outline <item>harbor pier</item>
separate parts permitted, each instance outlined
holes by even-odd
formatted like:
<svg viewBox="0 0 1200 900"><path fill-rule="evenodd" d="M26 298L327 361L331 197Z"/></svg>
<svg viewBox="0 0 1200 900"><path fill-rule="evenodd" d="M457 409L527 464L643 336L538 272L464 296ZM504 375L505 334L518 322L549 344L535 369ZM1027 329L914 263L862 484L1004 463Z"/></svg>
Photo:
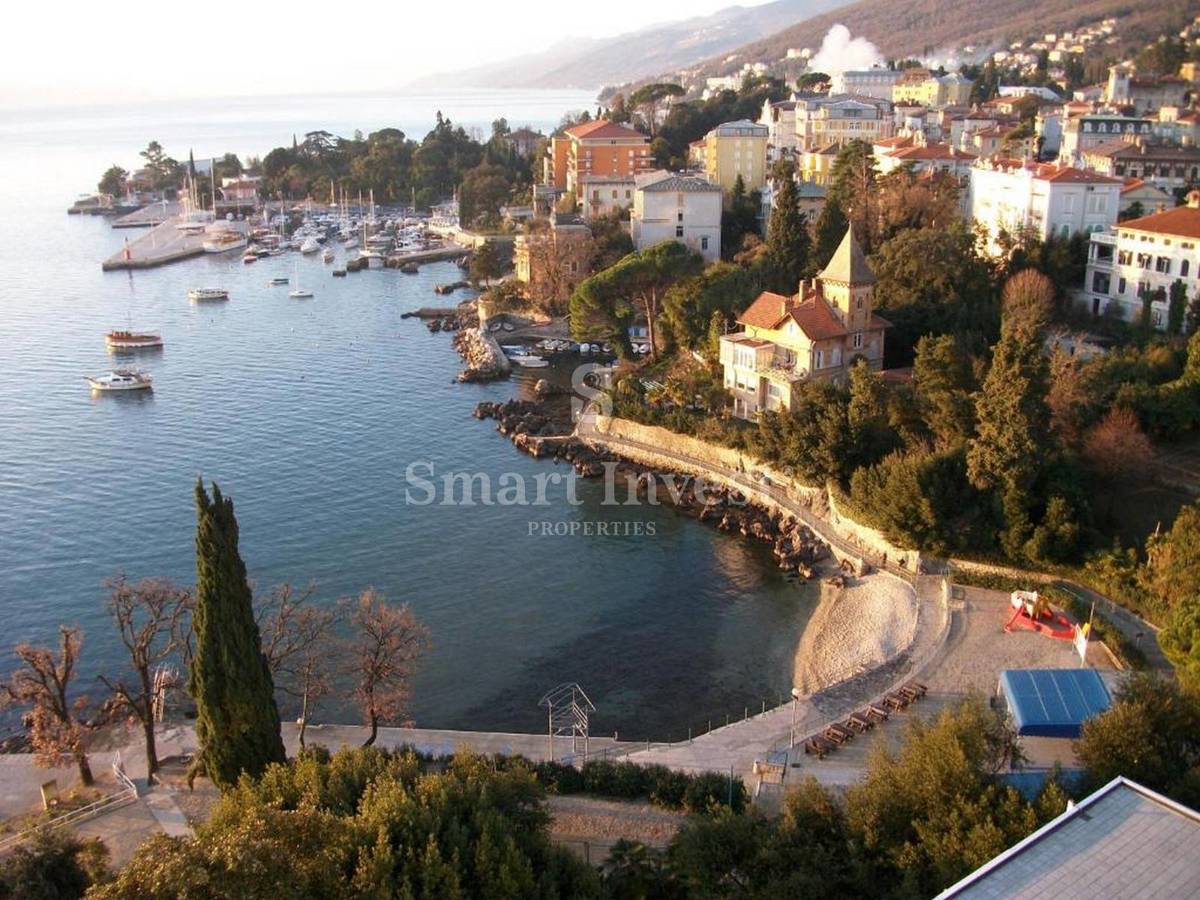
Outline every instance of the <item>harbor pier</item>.
<svg viewBox="0 0 1200 900"><path fill-rule="evenodd" d="M153 227L150 231L133 241L127 241L124 247L101 264L104 271L146 269L197 256L204 253L203 243L209 235L202 231L180 229L176 227L182 220L179 216L174 216ZM243 227L241 223L229 223L234 227Z"/></svg>

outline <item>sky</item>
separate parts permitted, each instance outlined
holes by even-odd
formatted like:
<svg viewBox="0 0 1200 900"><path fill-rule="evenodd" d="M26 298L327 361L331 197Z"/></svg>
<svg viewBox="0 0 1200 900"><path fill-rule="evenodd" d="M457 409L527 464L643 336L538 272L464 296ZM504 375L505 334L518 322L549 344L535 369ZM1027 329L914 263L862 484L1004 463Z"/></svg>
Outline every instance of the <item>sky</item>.
<svg viewBox="0 0 1200 900"><path fill-rule="evenodd" d="M5 13L9 39L0 58L0 107L103 104L177 97L392 91L423 75L505 59L578 36L607 37L665 21L710 13L732 5L755 6L765 0L693 0L685 7L669 0L606 0L604 14L580 17L563 14L575 8L558 0L526 0L516 6L491 0L459 0L449 3L368 0L339 4L306 1L223 4L68 0L56 3L43 1L13 5Z"/></svg>

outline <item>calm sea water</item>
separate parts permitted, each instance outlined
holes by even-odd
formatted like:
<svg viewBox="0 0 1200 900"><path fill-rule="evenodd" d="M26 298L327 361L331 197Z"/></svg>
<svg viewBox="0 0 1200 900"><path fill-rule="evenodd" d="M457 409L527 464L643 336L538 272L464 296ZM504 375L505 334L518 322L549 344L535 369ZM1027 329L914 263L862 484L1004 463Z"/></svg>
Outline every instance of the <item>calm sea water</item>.
<svg viewBox="0 0 1200 900"><path fill-rule="evenodd" d="M439 108L455 120L485 128L495 116L546 128L590 100L577 92L474 92L435 97L354 97L256 100L0 115L0 362L0 600L5 642L49 642L60 621L85 629L85 683L120 664L119 647L102 610L102 580L115 573L194 580L192 488L198 476L217 480L237 505L244 557L256 586L315 583L321 603L373 586L393 600L408 602L431 630L433 645L416 682L412 715L429 727L541 730L540 695L561 681L578 680L597 704L593 732L666 739L788 693L792 655L814 600L779 576L765 551L661 508L606 508L598 484L581 483L582 506L569 506L559 491L551 508L416 506L406 504L404 471L411 462L429 462L437 470L534 475L554 465L526 458L470 412L480 400L502 400L531 387L527 378L478 387L451 383L460 365L448 342L400 313L436 301L432 285L457 277L452 264L427 265L417 277L377 270L334 280L319 259L300 259L299 276L316 298L298 302L267 280L294 272L295 255L243 266L237 258L205 258L139 273L101 273L100 264L124 239L101 219L66 216L65 207L113 161L130 167L147 139L159 139L171 154L262 153L313 127L341 133L395 124L419 138ZM163 331L166 349L139 361L156 378L153 396L91 396L81 377L111 368L102 333L128 323ZM653 524L654 537L530 537L529 521L630 520ZM198 285L224 285L233 299L224 305L191 305L185 290ZM353 716L335 699L323 710L327 719Z"/></svg>

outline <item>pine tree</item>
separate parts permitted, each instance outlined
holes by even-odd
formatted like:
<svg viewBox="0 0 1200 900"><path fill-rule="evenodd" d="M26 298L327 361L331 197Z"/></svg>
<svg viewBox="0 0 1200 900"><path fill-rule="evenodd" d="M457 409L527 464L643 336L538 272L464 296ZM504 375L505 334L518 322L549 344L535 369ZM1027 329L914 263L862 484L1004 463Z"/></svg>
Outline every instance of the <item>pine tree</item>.
<svg viewBox="0 0 1200 900"><path fill-rule="evenodd" d="M254 615L245 566L238 552L238 527L231 499L224 497L214 482L211 499L199 480L195 490L197 509L196 557L197 561L196 603L193 618L195 645L188 687L197 704L196 732L200 747L188 778L203 773L224 790L235 785L242 772L259 776L269 763L286 761L273 685Z"/></svg>
<svg viewBox="0 0 1200 900"><path fill-rule="evenodd" d="M808 268L811 251L811 241L804 215L799 210L799 199L795 183L791 177L778 180L768 230L768 254L775 270L776 286L781 292L790 293L796 290L799 281Z"/></svg>

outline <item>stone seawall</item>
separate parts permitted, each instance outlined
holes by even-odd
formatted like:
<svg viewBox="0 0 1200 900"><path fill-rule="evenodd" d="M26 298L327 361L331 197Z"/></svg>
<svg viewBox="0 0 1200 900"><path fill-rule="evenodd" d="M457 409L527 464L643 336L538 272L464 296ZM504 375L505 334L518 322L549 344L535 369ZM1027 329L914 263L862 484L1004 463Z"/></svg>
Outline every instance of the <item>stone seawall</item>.
<svg viewBox="0 0 1200 900"><path fill-rule="evenodd" d="M848 560L859 572L867 566L886 568L905 577L915 577L919 570L920 556L919 551L893 546L879 532L840 514L833 497L827 489L796 483L785 475L741 451L716 445L657 426L650 426L619 418L597 415L578 430L581 439L610 446L618 454L645 465L696 474L738 490L772 510L801 517L831 548L839 561Z"/></svg>

